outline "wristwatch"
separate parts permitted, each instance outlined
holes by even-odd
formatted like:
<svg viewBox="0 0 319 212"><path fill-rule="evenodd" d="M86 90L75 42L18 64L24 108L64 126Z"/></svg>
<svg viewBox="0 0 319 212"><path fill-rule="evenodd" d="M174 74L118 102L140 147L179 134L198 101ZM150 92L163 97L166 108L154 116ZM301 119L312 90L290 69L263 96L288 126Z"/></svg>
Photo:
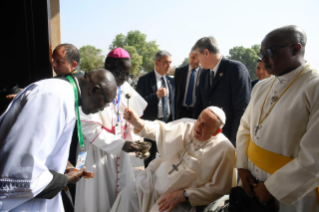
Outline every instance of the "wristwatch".
<svg viewBox="0 0 319 212"><path fill-rule="evenodd" d="M185 197L186 201L189 201L189 198L187 193L186 190L184 190L183 195Z"/></svg>

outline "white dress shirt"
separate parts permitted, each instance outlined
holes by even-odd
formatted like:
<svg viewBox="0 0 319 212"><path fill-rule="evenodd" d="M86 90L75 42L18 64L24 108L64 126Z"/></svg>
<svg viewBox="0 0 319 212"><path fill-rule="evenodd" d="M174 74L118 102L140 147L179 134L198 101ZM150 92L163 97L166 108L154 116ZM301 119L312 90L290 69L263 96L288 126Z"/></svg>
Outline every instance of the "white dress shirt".
<svg viewBox="0 0 319 212"><path fill-rule="evenodd" d="M183 102L183 106L185 107L194 107L194 105L196 101L196 88L197 78L199 67L196 69L195 70L195 77L193 86L192 103L190 106L187 105L186 102L188 90L189 83L190 77L192 73L192 67L189 65L186 84L185 88L185 92Z"/></svg>
<svg viewBox="0 0 319 212"><path fill-rule="evenodd" d="M160 74L155 70L157 69L154 69L156 79L157 89L158 91L162 86L162 82L161 78L164 77L164 78L167 88L166 88L168 100L169 107L168 105L168 114L170 114L170 110L169 93L168 83L164 74L164 76L163 76ZM158 107L158 116L156 117L160 118L163 118L163 107L162 98L159 98Z"/></svg>
<svg viewBox="0 0 319 212"><path fill-rule="evenodd" d="M222 55L218 62L213 69L210 69L210 74L213 70L214 74L214 78L215 77L219 67L221 60L223 57Z"/></svg>

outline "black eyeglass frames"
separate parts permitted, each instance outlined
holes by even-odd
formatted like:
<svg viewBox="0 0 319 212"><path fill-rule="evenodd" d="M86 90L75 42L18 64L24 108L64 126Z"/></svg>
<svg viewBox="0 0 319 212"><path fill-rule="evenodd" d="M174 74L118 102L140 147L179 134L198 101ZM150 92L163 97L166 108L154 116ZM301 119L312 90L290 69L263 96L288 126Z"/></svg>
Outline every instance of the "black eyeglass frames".
<svg viewBox="0 0 319 212"><path fill-rule="evenodd" d="M261 51L257 54L260 59L264 58L262 57L266 57L268 58L275 54L275 50L282 48L289 47L287 46L292 46L297 44L299 43L290 43L292 44L288 44L280 46L273 47L266 49L263 51Z"/></svg>

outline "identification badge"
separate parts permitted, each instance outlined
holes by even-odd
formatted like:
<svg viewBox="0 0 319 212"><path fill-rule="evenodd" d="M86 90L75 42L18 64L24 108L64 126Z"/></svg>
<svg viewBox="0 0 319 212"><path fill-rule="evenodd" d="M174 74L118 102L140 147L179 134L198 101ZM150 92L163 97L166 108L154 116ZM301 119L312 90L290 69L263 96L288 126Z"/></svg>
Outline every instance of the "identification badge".
<svg viewBox="0 0 319 212"><path fill-rule="evenodd" d="M76 169L81 169L85 164L87 155L87 151L79 153L76 165Z"/></svg>
<svg viewBox="0 0 319 212"><path fill-rule="evenodd" d="M118 123L116 127L115 125L115 133L117 136L121 136L121 125L119 124Z"/></svg>

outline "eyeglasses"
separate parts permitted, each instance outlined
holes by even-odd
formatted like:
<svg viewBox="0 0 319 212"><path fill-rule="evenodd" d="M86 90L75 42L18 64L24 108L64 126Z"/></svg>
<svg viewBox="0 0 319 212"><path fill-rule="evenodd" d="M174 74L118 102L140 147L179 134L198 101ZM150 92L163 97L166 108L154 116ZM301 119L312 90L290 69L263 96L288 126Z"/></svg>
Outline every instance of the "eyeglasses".
<svg viewBox="0 0 319 212"><path fill-rule="evenodd" d="M109 103L107 99L106 94L102 88L102 86L101 85L97 83L96 85L99 86L101 92L104 98L105 103L105 107L108 107L109 105Z"/></svg>
<svg viewBox="0 0 319 212"><path fill-rule="evenodd" d="M131 78L135 76L133 74L129 74L120 72L115 72L117 73L122 77L127 78Z"/></svg>
<svg viewBox="0 0 319 212"><path fill-rule="evenodd" d="M274 47L269 48L264 50L265 51L261 51L257 54L260 59L262 59L264 57L268 58L272 56L276 53L276 50L282 48L295 45L299 43L291 43L293 44L288 44L280 46Z"/></svg>

